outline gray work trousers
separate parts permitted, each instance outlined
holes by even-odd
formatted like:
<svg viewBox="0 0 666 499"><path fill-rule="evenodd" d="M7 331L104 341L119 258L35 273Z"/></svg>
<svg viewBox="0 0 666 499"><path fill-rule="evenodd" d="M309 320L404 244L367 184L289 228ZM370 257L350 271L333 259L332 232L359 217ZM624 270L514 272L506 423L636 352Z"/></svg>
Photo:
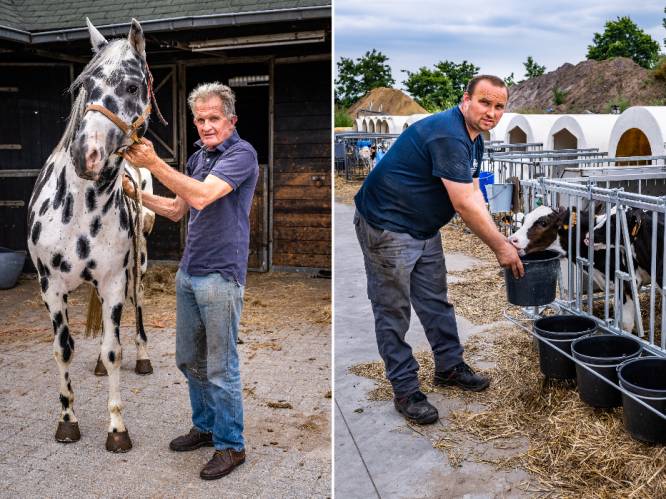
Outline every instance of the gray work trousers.
<svg viewBox="0 0 666 499"><path fill-rule="evenodd" d="M376 336L379 352L384 362L387 376L397 397L408 396L420 389L417 374L419 366L405 337L409 326L412 305L421 322L433 352L436 371L442 371L451 368L462 362L463 348L459 340L453 306L448 302L447 293L446 270L440 234L426 240L418 240L405 233L399 233L373 228L358 212L353 216L357 237L363 252L367 279L367 292L373 308Z"/></svg>

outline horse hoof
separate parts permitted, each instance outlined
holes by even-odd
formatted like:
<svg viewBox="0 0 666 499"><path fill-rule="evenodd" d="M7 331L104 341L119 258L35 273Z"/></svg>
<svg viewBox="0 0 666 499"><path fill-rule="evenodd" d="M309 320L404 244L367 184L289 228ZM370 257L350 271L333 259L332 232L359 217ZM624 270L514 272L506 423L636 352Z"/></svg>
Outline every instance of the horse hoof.
<svg viewBox="0 0 666 499"><path fill-rule="evenodd" d="M94 374L97 376L107 376L107 371L101 359L102 358L98 358L97 363L94 370Z"/></svg>
<svg viewBox="0 0 666 499"><path fill-rule="evenodd" d="M135 367L135 372L140 375L145 375L152 374L153 370L150 359L137 359Z"/></svg>
<svg viewBox="0 0 666 499"><path fill-rule="evenodd" d="M107 437L106 446L106 450L112 452L117 453L121 453L128 452L132 447L132 443L127 431L122 432L109 432Z"/></svg>
<svg viewBox="0 0 666 499"><path fill-rule="evenodd" d="M62 421L58 423L57 430L55 436L56 441L63 443L70 443L78 441L80 438L80 432L78 422L70 422Z"/></svg>

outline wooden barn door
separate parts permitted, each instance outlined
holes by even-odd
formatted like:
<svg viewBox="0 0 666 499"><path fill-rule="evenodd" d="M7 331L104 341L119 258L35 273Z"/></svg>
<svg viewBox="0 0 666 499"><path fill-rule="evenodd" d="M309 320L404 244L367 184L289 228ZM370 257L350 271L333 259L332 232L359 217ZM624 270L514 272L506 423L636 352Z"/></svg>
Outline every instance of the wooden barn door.
<svg viewBox="0 0 666 499"><path fill-rule="evenodd" d="M0 246L16 250L25 250L27 246L27 209L33 186L42 166L62 135L71 106L71 99L66 91L71 81L70 64L3 64L0 68L0 108L3 114L0 124ZM32 271L32 263L27 258L24 270Z"/></svg>

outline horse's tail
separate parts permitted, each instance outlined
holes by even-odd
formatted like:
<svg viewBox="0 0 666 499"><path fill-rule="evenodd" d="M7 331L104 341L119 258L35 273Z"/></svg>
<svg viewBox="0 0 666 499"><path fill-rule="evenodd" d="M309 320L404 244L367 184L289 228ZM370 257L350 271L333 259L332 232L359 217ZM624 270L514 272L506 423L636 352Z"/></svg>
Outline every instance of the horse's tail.
<svg viewBox="0 0 666 499"><path fill-rule="evenodd" d="M100 335L102 328L102 306L99 297L95 288L91 286L90 291L85 331L84 336L94 338Z"/></svg>

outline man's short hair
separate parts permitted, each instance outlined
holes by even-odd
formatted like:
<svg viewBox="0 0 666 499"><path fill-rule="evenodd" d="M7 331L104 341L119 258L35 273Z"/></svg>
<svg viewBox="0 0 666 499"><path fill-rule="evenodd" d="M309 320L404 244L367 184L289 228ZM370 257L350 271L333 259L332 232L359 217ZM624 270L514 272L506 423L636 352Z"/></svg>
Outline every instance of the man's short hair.
<svg viewBox="0 0 666 499"><path fill-rule="evenodd" d="M504 81L500 78L496 76L492 75L477 75L472 78L468 83L465 91L467 92L470 97L472 96L475 88L480 81L485 80L489 81L492 85L497 87L504 88L507 93L507 100L509 95L509 90L507 86Z"/></svg>
<svg viewBox="0 0 666 499"><path fill-rule="evenodd" d="M190 94L188 98L188 103L193 115L195 114L195 103L199 100L204 100L204 101L216 96L220 98L222 102L222 106L225 117L229 119L235 116L235 95L231 88L216 81L215 82L199 84Z"/></svg>

